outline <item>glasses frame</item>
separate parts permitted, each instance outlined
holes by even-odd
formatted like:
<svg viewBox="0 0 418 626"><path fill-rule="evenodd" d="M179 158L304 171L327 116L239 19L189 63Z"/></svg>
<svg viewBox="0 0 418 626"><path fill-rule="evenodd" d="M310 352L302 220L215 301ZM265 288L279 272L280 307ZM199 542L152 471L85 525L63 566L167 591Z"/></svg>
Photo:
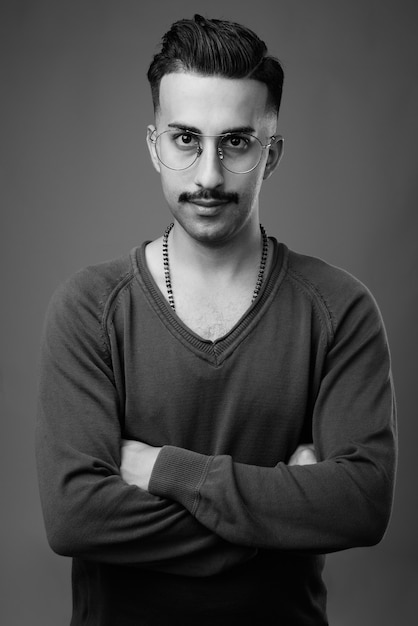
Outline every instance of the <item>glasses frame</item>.
<svg viewBox="0 0 418 626"><path fill-rule="evenodd" d="M269 137L269 143L263 145L259 138L250 133L237 131L238 132L229 132L221 134L211 135L207 135L184 129L177 129L185 134L189 134L197 138L199 144L196 149L196 155L191 164L181 168L174 168L166 165L161 159L156 148L155 152L159 162L165 167L173 171L183 171L193 166L204 151L200 140L202 138L217 138L217 156L223 168L234 174L246 174L257 168L261 161L263 152L261 150L258 162L251 168L242 172L236 172L228 168L223 161L224 156L220 145L222 140L231 136L242 135L246 135L251 137L259 143L263 151L282 139L282 135L274 135ZM158 138L164 134L175 132L175 129L169 129L165 130L158 134L155 128L150 135L150 141L156 146Z"/></svg>

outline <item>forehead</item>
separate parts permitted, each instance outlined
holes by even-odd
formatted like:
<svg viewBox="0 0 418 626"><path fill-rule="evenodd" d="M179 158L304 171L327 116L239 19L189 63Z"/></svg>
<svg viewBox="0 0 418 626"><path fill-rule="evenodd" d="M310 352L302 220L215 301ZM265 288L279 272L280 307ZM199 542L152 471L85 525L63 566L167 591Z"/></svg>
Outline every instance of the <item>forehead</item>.
<svg viewBox="0 0 418 626"><path fill-rule="evenodd" d="M268 91L266 84L250 79L233 79L216 76L203 76L192 73L172 73L164 76L161 81L160 88L160 105L157 115L157 123L167 125L177 123L183 125L193 127L205 134L218 134L235 127L252 127L256 131L260 131L268 124L272 117L267 108Z"/></svg>

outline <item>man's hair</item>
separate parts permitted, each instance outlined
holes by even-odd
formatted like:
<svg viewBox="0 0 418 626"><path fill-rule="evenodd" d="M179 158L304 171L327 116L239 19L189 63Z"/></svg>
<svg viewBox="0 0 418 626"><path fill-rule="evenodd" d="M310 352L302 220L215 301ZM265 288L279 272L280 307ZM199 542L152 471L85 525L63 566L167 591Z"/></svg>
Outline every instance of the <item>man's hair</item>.
<svg viewBox="0 0 418 626"><path fill-rule="evenodd" d="M208 19L196 14L193 20L185 19L175 22L167 33L163 36L161 52L155 55L147 73L150 84L155 112L159 107L159 93L161 80L164 75L177 72L193 72L203 76L217 76L229 78L244 78L258 80L268 87L268 106L278 113L281 100L284 75L282 67L277 59L269 55L265 43L251 30L237 23L214 19Z"/></svg>

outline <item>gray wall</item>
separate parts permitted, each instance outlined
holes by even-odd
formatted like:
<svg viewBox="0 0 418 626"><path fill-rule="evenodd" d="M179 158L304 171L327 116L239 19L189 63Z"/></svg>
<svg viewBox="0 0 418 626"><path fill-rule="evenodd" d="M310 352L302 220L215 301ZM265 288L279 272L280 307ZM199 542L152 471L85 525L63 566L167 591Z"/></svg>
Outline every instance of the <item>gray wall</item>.
<svg viewBox="0 0 418 626"><path fill-rule="evenodd" d="M384 316L391 345L399 408L401 452L396 503L389 531L380 546L329 556L327 572L330 617L332 626L390 626L412 624L418 587L416 446L417 428L413 412L417 405L414 361L417 345L417 242L418 50L417 41L418 13L416 0L260 0L256 2L93 0L3 0L0 7L1 85L1 339L0 363L2 512L0 517L2 545L0 623L5 626L55 626L69 623L70 605L69 560L53 555L46 543L38 498L33 450L38 344L44 312L51 293L62 280L82 266L119 255L144 240L159 236L169 219L156 174L149 163L144 140L146 124L153 119L145 72L161 36L175 19L199 13L238 20L253 28L284 63L287 77L280 129L286 140L285 156L278 172L266 183L262 195L262 219L268 231L298 251L317 255L354 273L372 289Z"/></svg>

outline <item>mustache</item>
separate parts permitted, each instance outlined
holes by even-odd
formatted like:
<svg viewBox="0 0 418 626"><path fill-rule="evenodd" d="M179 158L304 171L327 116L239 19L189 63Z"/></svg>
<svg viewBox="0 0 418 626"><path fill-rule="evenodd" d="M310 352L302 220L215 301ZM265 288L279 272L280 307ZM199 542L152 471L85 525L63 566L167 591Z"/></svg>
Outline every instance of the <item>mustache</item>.
<svg viewBox="0 0 418 626"><path fill-rule="evenodd" d="M238 194L234 192L225 192L214 189L212 190L207 189L203 189L193 193L189 192L185 192L181 193L178 199L180 203L188 202L192 202L200 200L213 200L221 202L225 202L234 203L238 204L239 200Z"/></svg>

